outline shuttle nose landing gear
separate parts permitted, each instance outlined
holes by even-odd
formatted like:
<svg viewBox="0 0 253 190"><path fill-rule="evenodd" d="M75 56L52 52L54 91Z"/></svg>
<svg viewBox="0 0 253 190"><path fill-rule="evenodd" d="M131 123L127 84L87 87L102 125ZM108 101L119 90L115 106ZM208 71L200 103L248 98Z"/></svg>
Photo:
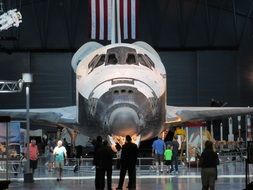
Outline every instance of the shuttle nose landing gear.
<svg viewBox="0 0 253 190"><path fill-rule="evenodd" d="M116 147L117 144L121 146L122 147L124 145L125 141L125 137L121 136L111 135L113 136L109 135L108 136L108 141L111 145L112 148L115 152L118 151ZM132 137L131 135L132 141L132 142L136 144L139 147L141 140L141 135L133 135Z"/></svg>

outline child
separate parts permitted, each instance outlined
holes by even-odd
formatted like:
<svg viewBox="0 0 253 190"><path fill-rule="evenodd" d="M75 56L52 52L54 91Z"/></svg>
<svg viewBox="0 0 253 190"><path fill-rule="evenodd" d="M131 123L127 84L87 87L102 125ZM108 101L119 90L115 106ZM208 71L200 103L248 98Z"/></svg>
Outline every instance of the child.
<svg viewBox="0 0 253 190"><path fill-rule="evenodd" d="M169 145L167 145L167 147L164 153L165 159L165 163L167 166L168 167L167 172L168 174L170 171L171 164L172 158L172 153L171 146Z"/></svg>

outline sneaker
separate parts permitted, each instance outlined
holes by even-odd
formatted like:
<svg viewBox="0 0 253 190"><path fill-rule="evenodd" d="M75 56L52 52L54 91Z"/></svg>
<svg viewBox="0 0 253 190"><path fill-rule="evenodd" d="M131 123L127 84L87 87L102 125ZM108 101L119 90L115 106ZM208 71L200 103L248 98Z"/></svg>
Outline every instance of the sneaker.
<svg viewBox="0 0 253 190"><path fill-rule="evenodd" d="M57 177L57 181L60 181L59 177L58 179Z"/></svg>
<svg viewBox="0 0 253 190"><path fill-rule="evenodd" d="M178 174L178 171L175 171L175 174Z"/></svg>

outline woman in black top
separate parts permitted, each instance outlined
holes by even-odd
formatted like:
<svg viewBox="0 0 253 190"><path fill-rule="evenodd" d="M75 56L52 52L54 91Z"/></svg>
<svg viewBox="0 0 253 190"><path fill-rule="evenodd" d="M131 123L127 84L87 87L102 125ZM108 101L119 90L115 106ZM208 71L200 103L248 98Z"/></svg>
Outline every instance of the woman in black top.
<svg viewBox="0 0 253 190"><path fill-rule="evenodd" d="M210 187L210 190L214 190L215 188L215 182L217 175L217 166L219 163L218 155L217 154L213 149L213 143L210 141L206 141L205 145L205 149L202 153L200 159L200 164L202 168L201 173L202 186L202 190L208 190Z"/></svg>

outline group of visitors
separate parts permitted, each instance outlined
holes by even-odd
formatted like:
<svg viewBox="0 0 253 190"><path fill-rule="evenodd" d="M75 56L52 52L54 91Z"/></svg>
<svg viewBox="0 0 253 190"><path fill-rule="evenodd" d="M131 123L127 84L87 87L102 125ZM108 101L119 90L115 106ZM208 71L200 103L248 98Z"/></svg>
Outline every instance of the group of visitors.
<svg viewBox="0 0 253 190"><path fill-rule="evenodd" d="M63 145L63 142L60 140L58 140L57 145L52 150L52 147L47 147L46 151L49 151L49 155L50 155L50 151L52 151L53 160L55 167L57 170L57 181L61 181L62 179L62 173L64 165L64 162L67 157L67 153L66 149ZM34 173L34 172L37 167L39 152L38 146L36 144L36 140L34 139L32 139L30 144L29 145L29 150L30 168L32 173ZM51 160L50 163L50 167L52 167L51 164ZM27 150L26 153L27 155ZM51 157L50 159L52 159Z"/></svg>
<svg viewBox="0 0 253 190"><path fill-rule="evenodd" d="M163 167L164 169L163 163L165 158L165 163L167 166L167 173L173 174L172 173L178 174L178 158L179 144L177 141L177 136L175 135L172 142L169 142L165 143L159 135L158 139L153 142L152 147L152 155L154 156L156 167L157 172L159 172L159 164L160 166L160 172L163 172ZM217 166L219 163L218 155L215 151L214 153L213 144L211 141L206 141L205 144L205 148L201 155L200 157L199 155L199 164L202 168L201 172L202 190L208 190L210 187L210 190L214 190L215 185L215 181L217 178Z"/></svg>
<svg viewBox="0 0 253 190"><path fill-rule="evenodd" d="M153 142L152 147L152 155L154 156L157 173L159 172L159 164L160 166L160 172L163 173L163 171L164 165L163 167L164 160L165 158L165 163L167 166L167 173L173 173L178 174L178 154L179 144L177 141L177 136L174 136L174 138L172 142L169 142L165 143L164 140L163 141L160 135L158 138L158 139Z"/></svg>
<svg viewBox="0 0 253 190"><path fill-rule="evenodd" d="M101 136L97 136L97 141L95 145L94 164L96 166L95 185L96 190L101 190L105 188L105 172L107 175L107 189L110 190L112 189L111 186L112 171L113 157L114 153L112 149L108 144L107 140L103 141ZM122 147L121 149L120 166L120 177L118 185L117 190L121 190L123 187L123 185L126 173L128 170L128 175L129 179L128 184L128 189L135 189L136 187L136 166L138 149L136 144L132 143L132 139L128 134L125 139L125 143Z"/></svg>
<svg viewBox="0 0 253 190"><path fill-rule="evenodd" d="M98 190L105 188L105 173L107 176L107 189L112 190L112 172L113 158L115 153L109 144L107 140L103 140L101 136L98 136L94 148L94 158L93 163L96 167L95 184L95 188ZM178 160L179 144L177 140L177 135L175 135L172 141L165 143L160 136L152 143L152 154L154 158L157 172L163 172L164 164L163 166L164 160L167 167L167 173L174 174L178 174ZM120 157L120 175L117 190L122 190L126 173L128 171L129 180L128 181L128 189L136 189L136 166L138 149L136 144L132 142L131 138L128 134L125 138L125 144L121 147L117 147L117 151L121 152ZM212 189L213 190L215 185L215 181L217 178L217 166L219 163L218 155L213 149L213 143L210 141L206 141L204 150L199 158L199 164L202 168L201 172L202 190ZM67 157L67 153L66 149L63 145L63 141L59 140L54 148L52 144L48 144L45 148L45 152L53 156L49 158L54 162L54 166L57 170L57 181L61 181L64 162ZM29 145L29 155L31 172L34 173L34 171L37 167L37 163L39 152L35 139L32 139Z"/></svg>

